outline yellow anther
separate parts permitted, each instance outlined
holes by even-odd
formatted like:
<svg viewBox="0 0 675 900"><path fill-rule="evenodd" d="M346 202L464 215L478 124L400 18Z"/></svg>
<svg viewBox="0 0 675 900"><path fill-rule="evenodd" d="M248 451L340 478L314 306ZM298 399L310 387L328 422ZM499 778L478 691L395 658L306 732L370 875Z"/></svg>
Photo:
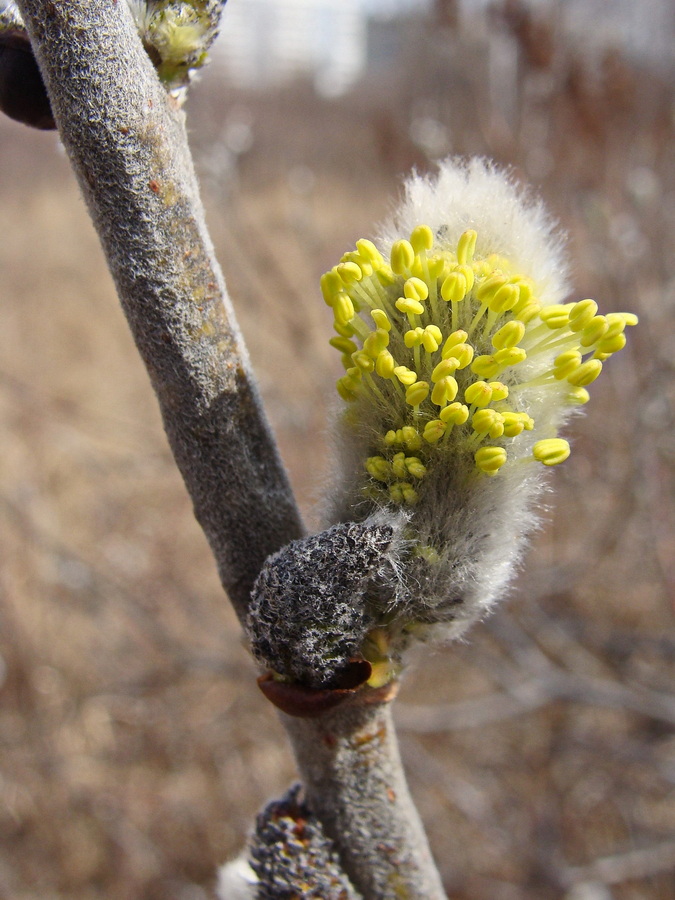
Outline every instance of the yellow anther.
<svg viewBox="0 0 675 900"><path fill-rule="evenodd" d="M393 430L389 430L384 437L384 441L388 446L392 446L399 442L397 435L397 431Z"/></svg>
<svg viewBox="0 0 675 900"><path fill-rule="evenodd" d="M418 457L406 457L405 462L405 467L409 475L419 479L425 476L427 470Z"/></svg>
<svg viewBox="0 0 675 900"><path fill-rule="evenodd" d="M399 503L406 503L410 505L414 505L418 499L417 493L409 482L398 482L391 485L389 489L390 496L393 501Z"/></svg>
<svg viewBox="0 0 675 900"><path fill-rule="evenodd" d="M356 352L351 355L351 358L355 366L359 369L365 372L372 372L375 367L374 359L362 350Z"/></svg>
<svg viewBox="0 0 675 900"><path fill-rule="evenodd" d="M427 397L429 393L429 384L424 381L417 381L408 388L405 395L406 403L413 407L418 407Z"/></svg>
<svg viewBox="0 0 675 900"><path fill-rule="evenodd" d="M516 319L525 324L527 324L533 319L539 315L542 308L542 305L536 300L532 300L521 306L514 308L513 314Z"/></svg>
<svg viewBox="0 0 675 900"><path fill-rule="evenodd" d="M607 331L609 326L605 316L599 315L594 317L591 321L584 329L581 334L580 342L583 347L590 347L603 337Z"/></svg>
<svg viewBox="0 0 675 900"><path fill-rule="evenodd" d="M361 257L372 265L375 270L383 264L383 259L378 249L372 241L365 239L361 239L356 242L356 247Z"/></svg>
<svg viewBox="0 0 675 900"><path fill-rule="evenodd" d="M562 353L556 357L554 365L554 375L556 379L561 380L567 379L570 375L578 369L582 362L582 354L577 350L573 349Z"/></svg>
<svg viewBox="0 0 675 900"><path fill-rule="evenodd" d="M570 311L569 304L553 304L541 308L539 315L540 319L552 330L563 328L569 324L570 316Z"/></svg>
<svg viewBox="0 0 675 900"><path fill-rule="evenodd" d="M455 346L452 351L452 356L458 360L458 369L463 369L470 365L474 357L474 348L469 344L464 343Z"/></svg>
<svg viewBox="0 0 675 900"><path fill-rule="evenodd" d="M341 336L346 337L350 337L354 335L355 331L354 327L349 322L341 323L336 320L333 323L333 327L336 332Z"/></svg>
<svg viewBox="0 0 675 900"><path fill-rule="evenodd" d="M368 458L365 463L366 471L374 478L379 481L386 482L390 480L392 476L392 467L388 461L382 456L374 456Z"/></svg>
<svg viewBox="0 0 675 900"><path fill-rule="evenodd" d="M416 315L420 315L424 312L424 308L423 304L416 300L408 298L399 298L395 304L396 308L402 313Z"/></svg>
<svg viewBox="0 0 675 900"><path fill-rule="evenodd" d="M397 676L397 667L388 659L371 662L371 673L366 683L369 687L375 689L383 687L392 681Z"/></svg>
<svg viewBox="0 0 675 900"><path fill-rule="evenodd" d="M517 347L508 347L497 351L494 355L494 360L500 369L516 365L527 358L527 353L523 348Z"/></svg>
<svg viewBox="0 0 675 900"><path fill-rule="evenodd" d="M497 350L514 347L521 341L525 333L525 326L522 322L515 320L511 320L504 325L496 332L492 338L492 346Z"/></svg>
<svg viewBox="0 0 675 900"><path fill-rule="evenodd" d="M586 404L590 398L589 392L584 387L574 387L569 392L567 396L568 402L572 405L576 405L578 406Z"/></svg>
<svg viewBox="0 0 675 900"><path fill-rule="evenodd" d="M610 314L605 317L608 326L607 329L598 342L596 349L601 349L601 353L603 350L600 345L605 343L609 346L616 337L623 336L623 332L625 331L625 322L619 317L614 317ZM615 351L603 351L605 352L613 352Z"/></svg>
<svg viewBox="0 0 675 900"><path fill-rule="evenodd" d="M431 564L437 564L440 560L439 552L433 547L426 545L420 545L415 548L413 552L415 556L420 558Z"/></svg>
<svg viewBox="0 0 675 900"><path fill-rule="evenodd" d="M410 243L415 253L417 254L423 251L427 251L432 248L434 239L433 233L430 227L426 225L419 225L413 229L410 238Z"/></svg>
<svg viewBox="0 0 675 900"><path fill-rule="evenodd" d="M504 464L507 458L506 451L500 447L482 447L475 453L474 458L478 469L486 474L491 476L496 475L499 470Z"/></svg>
<svg viewBox="0 0 675 900"><path fill-rule="evenodd" d="M339 336L341 337L334 337L329 340L330 345L344 354L350 354L354 352L358 349L355 342L348 338Z"/></svg>
<svg viewBox="0 0 675 900"><path fill-rule="evenodd" d="M403 275L410 267L414 261L415 253L411 244L405 240L398 240L393 244L390 257L391 263L391 268L396 275Z"/></svg>
<svg viewBox="0 0 675 900"><path fill-rule="evenodd" d="M459 264L462 265L473 262L472 261L475 250L477 237L477 232L472 229L466 231L460 236L457 247L457 259Z"/></svg>
<svg viewBox="0 0 675 900"><path fill-rule="evenodd" d="M456 346L462 344L467 340L468 336L466 331L459 329L449 335L445 342L442 352L443 359L452 355L452 349Z"/></svg>
<svg viewBox="0 0 675 900"><path fill-rule="evenodd" d="M424 440L432 444L437 442L444 436L446 429L446 425L439 419L435 419L427 422L423 434Z"/></svg>
<svg viewBox="0 0 675 900"><path fill-rule="evenodd" d="M357 390L352 386L350 382L346 381L341 378L336 383L336 388L341 398L348 402L355 400L358 395Z"/></svg>
<svg viewBox="0 0 675 900"><path fill-rule="evenodd" d="M436 325L430 324L424 330L422 340L422 344L424 348L429 354L437 351L442 340L442 332Z"/></svg>
<svg viewBox="0 0 675 900"><path fill-rule="evenodd" d="M457 382L453 376L446 376L438 381L434 387L431 395L431 399L434 404L440 406L444 406L449 402L454 401L459 389Z"/></svg>
<svg viewBox="0 0 675 900"><path fill-rule="evenodd" d="M484 381L477 381L470 385L465 391L464 397L467 404L475 406L479 408L486 407L491 402L493 391L489 384Z"/></svg>
<svg viewBox="0 0 675 900"><path fill-rule="evenodd" d="M598 307L597 303L591 299L588 299L577 302L573 307L569 316L569 327L572 332L579 332L586 328L590 323L597 313Z"/></svg>
<svg viewBox="0 0 675 900"><path fill-rule="evenodd" d="M343 325L347 325L353 318L355 314L354 306L349 296L345 292L340 292L335 296L333 304L333 310L336 322Z"/></svg>
<svg viewBox="0 0 675 900"><path fill-rule="evenodd" d="M361 267L356 263L352 261L342 262L336 267L337 273L344 284L349 285L362 279L363 275Z"/></svg>
<svg viewBox="0 0 675 900"><path fill-rule="evenodd" d="M520 296L520 292L517 285L507 283L498 288L494 293L487 301L490 310L496 313L502 313L512 309L516 306Z"/></svg>
<svg viewBox="0 0 675 900"><path fill-rule="evenodd" d="M472 265L458 265L455 270L465 276L467 284L467 293L472 290L475 282L475 275Z"/></svg>
<svg viewBox="0 0 675 900"><path fill-rule="evenodd" d="M498 270L501 272L505 271L509 272L511 268L511 263L508 258L495 252L488 255L486 259L494 272Z"/></svg>
<svg viewBox="0 0 675 900"><path fill-rule="evenodd" d="M596 359L592 359L581 364L568 378L568 383L575 387L584 387L596 380L602 370L602 362Z"/></svg>
<svg viewBox="0 0 675 900"><path fill-rule="evenodd" d="M347 263L351 263L357 266L361 273L361 279L357 278L353 280L362 280L363 277L369 277L373 272L373 266L356 251L349 251L343 255L340 261L341 264Z"/></svg>
<svg viewBox="0 0 675 900"><path fill-rule="evenodd" d="M373 309L370 314L377 327L387 332L391 330L391 323L386 313L380 309Z"/></svg>
<svg viewBox="0 0 675 900"><path fill-rule="evenodd" d="M405 386L412 386L417 380L417 375L415 372L404 366L397 366L393 369L393 373L399 381L399 382Z"/></svg>
<svg viewBox="0 0 675 900"><path fill-rule="evenodd" d="M424 336L424 329L417 327L408 331L404 335L404 342L408 348L412 348L421 344Z"/></svg>
<svg viewBox="0 0 675 900"><path fill-rule="evenodd" d="M427 284L419 278L411 277L404 284L404 296L409 299L418 301L422 301L428 298L429 294L429 289Z"/></svg>
<svg viewBox="0 0 675 900"><path fill-rule="evenodd" d="M418 450L422 445L421 437L415 428L411 426L404 426L401 430L401 442L410 450Z"/></svg>
<svg viewBox="0 0 675 900"><path fill-rule="evenodd" d="M630 313L609 313L606 318L609 321L620 318L626 326L634 326L638 324L638 319L637 315Z"/></svg>
<svg viewBox="0 0 675 900"><path fill-rule="evenodd" d="M336 387L340 395L344 400L349 401L356 399L359 390L361 373L360 370L352 368L347 370L347 373L336 382Z"/></svg>
<svg viewBox="0 0 675 900"><path fill-rule="evenodd" d="M557 465L565 461L570 456L570 446L567 441L559 438L554 438L550 439L546 439L536 442L533 448L533 455L536 460L547 466L552 466Z"/></svg>
<svg viewBox="0 0 675 900"><path fill-rule="evenodd" d="M469 290L466 276L460 271L455 270L450 273L444 281L441 287L441 297L447 302L458 302L463 300Z"/></svg>
<svg viewBox="0 0 675 900"><path fill-rule="evenodd" d="M342 353L341 358L341 362L344 368L347 369L353 365L353 361L351 355L351 354Z"/></svg>
<svg viewBox="0 0 675 900"><path fill-rule="evenodd" d="M394 374L396 366L395 361L391 353L387 350L383 350L378 355L375 365L375 372L381 377L387 379L392 378Z"/></svg>
<svg viewBox="0 0 675 900"><path fill-rule="evenodd" d="M440 420L448 425L462 425L469 419L469 408L465 405L459 402L453 402L444 408L439 414Z"/></svg>
<svg viewBox="0 0 675 900"><path fill-rule="evenodd" d="M405 482L401 484L401 491L404 501L409 505L413 505L418 502L419 496L410 483Z"/></svg>
<svg viewBox="0 0 675 900"><path fill-rule="evenodd" d="M384 287L390 286L396 282L396 276L390 266L383 263L375 272L378 282Z"/></svg>
<svg viewBox="0 0 675 900"><path fill-rule="evenodd" d="M491 378L497 375L500 368L494 356L482 355L475 358L471 365L471 370L477 375L483 378Z"/></svg>
<svg viewBox="0 0 675 900"><path fill-rule="evenodd" d="M389 335L386 330L378 328L375 332L371 332L365 339L363 345L363 351L375 360L379 354L389 345Z"/></svg>
<svg viewBox="0 0 675 900"><path fill-rule="evenodd" d="M483 281L476 289L474 293L477 299L482 303L488 304L494 295L502 286L506 285L508 280L506 276L500 273L495 273Z"/></svg>
<svg viewBox="0 0 675 900"><path fill-rule="evenodd" d="M396 479L400 480L405 478L407 472L405 464L405 455L402 451L395 454L391 462L391 471Z"/></svg>
<svg viewBox="0 0 675 900"><path fill-rule="evenodd" d="M605 336L596 344L596 358L601 358L601 355L606 358L610 355L619 351L626 345L626 336L622 332L611 337Z"/></svg>
<svg viewBox="0 0 675 900"><path fill-rule="evenodd" d="M492 402L497 402L506 399L509 395L509 388L501 382L494 381L489 383L489 385L492 390Z"/></svg>
<svg viewBox="0 0 675 900"><path fill-rule="evenodd" d="M342 282L336 270L332 269L321 276L320 285L325 303L329 306L333 305L335 295L342 290Z"/></svg>
<svg viewBox="0 0 675 900"><path fill-rule="evenodd" d="M519 290L519 299L518 303L514 309L515 310L531 301L533 297L534 290L534 286L531 280L521 275L517 275L512 278L512 282L518 286Z"/></svg>
<svg viewBox="0 0 675 900"><path fill-rule="evenodd" d="M495 409L485 408L477 411L472 417L471 424L474 430L479 434L486 434L497 424L503 425L503 417ZM502 428L501 434L504 429Z"/></svg>
<svg viewBox="0 0 675 900"><path fill-rule="evenodd" d="M599 358L600 354L609 356L613 353L617 353L626 346L626 336L622 331L618 334L610 335L609 333L599 340L595 347L596 353L596 359Z"/></svg>
<svg viewBox="0 0 675 900"><path fill-rule="evenodd" d="M439 381L443 378L449 375L453 375L459 365L459 361L454 357L447 358L436 365L432 372L431 377L432 382L435 383Z"/></svg>
<svg viewBox="0 0 675 900"><path fill-rule="evenodd" d="M506 411L502 414L503 418L504 434L507 437L516 437L521 434L525 427L525 424L522 419L515 413Z"/></svg>

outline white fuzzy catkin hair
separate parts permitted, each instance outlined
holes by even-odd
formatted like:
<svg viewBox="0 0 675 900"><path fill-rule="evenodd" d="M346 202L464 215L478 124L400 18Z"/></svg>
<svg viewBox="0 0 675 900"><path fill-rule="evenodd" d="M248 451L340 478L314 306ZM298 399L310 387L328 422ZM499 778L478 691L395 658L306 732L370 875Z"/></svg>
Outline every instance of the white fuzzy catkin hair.
<svg viewBox="0 0 675 900"><path fill-rule="evenodd" d="M217 886L216 891L218 900L256 900L258 889L258 880L247 859L246 854L242 855L225 864L219 869Z"/></svg>
<svg viewBox="0 0 675 900"><path fill-rule="evenodd" d="M408 528L399 528L401 511L363 501L364 458L371 454L387 425L388 409L378 408L372 397L354 402L356 412L339 422L335 441L340 481L330 486L328 521L343 521L376 516L379 523L388 522L409 542L412 530L424 545L430 541L440 554L440 561L431 567L408 554L407 597L397 592L395 603L403 618L435 625L426 636L447 640L461 636L469 625L485 614L506 589L537 519L536 502L543 485L543 467L517 464L531 455L535 441L555 434L571 410L563 406L551 388L530 390L526 399L527 410L537 423L534 431L521 434L509 452L509 461L495 478L476 477L472 456L449 453L444 465L438 464L420 489L420 501L413 507ZM508 257L514 268L536 282L538 299L544 306L562 302L568 287L560 236L544 205L493 164L480 158L464 161L449 159L441 164L437 175L413 175L405 184L404 200L381 229L377 245L386 259L395 241L405 238L420 224L429 225L441 246L455 247L462 233L471 228L477 232L476 256L496 253ZM550 361L528 361L519 367L518 380L537 375ZM397 356L394 338L388 348ZM508 371L501 380L511 382ZM561 383L560 394L568 387Z"/></svg>
<svg viewBox="0 0 675 900"><path fill-rule="evenodd" d="M334 427L334 481L327 487L323 533L296 543L271 559L257 582L249 628L256 655L278 674L310 686L332 686L360 651L374 669L370 684L382 684L396 673L403 650L415 639L447 640L457 638L504 596L536 521L546 468L565 461L571 448L557 433L571 414L588 400L587 386L599 376L605 360L625 345L624 329L638 320L629 313L598 315L594 300L563 303L568 287L560 237L543 204L492 163L482 159L448 159L430 176L414 175L406 182L403 200L374 243L362 239L321 279L322 294L334 313L337 336L331 339L346 368L336 387L344 402ZM362 540L364 544L345 554L347 543ZM359 554L369 551L365 568ZM294 634L314 636L311 643Z"/></svg>
<svg viewBox="0 0 675 900"><path fill-rule="evenodd" d="M413 173L404 186L404 198L389 221L385 222L380 231L382 250L389 252L394 241L409 234L419 223L425 223L436 233L443 233L443 241L454 247L462 232L473 228L477 233L476 254L484 256L497 252L511 259L516 269L525 273L538 284L540 301L545 305L561 302L569 290L567 265L564 257L563 242L559 227L542 202L508 172L487 159L477 157L466 160L451 157L440 163L438 173L425 176Z"/></svg>

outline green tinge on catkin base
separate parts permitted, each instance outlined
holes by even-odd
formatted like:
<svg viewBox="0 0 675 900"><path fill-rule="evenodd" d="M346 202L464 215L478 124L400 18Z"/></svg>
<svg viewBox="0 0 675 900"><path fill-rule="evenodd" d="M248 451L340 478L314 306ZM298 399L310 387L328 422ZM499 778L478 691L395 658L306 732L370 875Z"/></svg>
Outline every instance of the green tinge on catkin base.
<svg viewBox="0 0 675 900"><path fill-rule="evenodd" d="M340 398L355 406L355 416L366 417L369 402L376 412L372 420L385 424L364 461L364 494L379 504L412 507L419 501L419 488L431 465L452 464L453 455L472 455L476 476L497 476L508 461L555 466L569 456L569 444L553 430L532 445L524 457L518 446L522 434L536 429L530 399L536 395L540 408L542 396L560 408L561 413L589 401L588 386L599 376L604 362L626 344L625 327L637 324L637 316L627 313L598 314L598 304L589 299L573 303L543 305L538 298L538 285L501 255L477 256L475 230L464 231L453 250L438 242L429 226L419 224L407 238L393 243L388 262L372 241L361 240L320 281L325 302L333 309L336 335L329 343L341 353L346 372L336 383Z"/></svg>

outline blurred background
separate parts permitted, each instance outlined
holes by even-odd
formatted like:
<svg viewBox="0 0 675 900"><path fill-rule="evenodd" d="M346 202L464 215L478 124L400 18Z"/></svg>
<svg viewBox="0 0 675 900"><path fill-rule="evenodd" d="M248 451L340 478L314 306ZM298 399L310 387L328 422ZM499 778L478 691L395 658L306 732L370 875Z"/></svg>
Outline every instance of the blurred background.
<svg viewBox="0 0 675 900"><path fill-rule="evenodd" d="M448 892L454 900L673 900L675 896L675 175L675 10L670 0L436 0L229 0L211 66L190 94L188 123L212 233L298 498L311 526L326 469L326 427L340 361L327 343L332 319L318 292L318 277L388 212L408 169L428 170L446 154L488 154L537 187L568 234L575 289L572 299L594 296L602 309L638 312L640 325L594 387L587 416L572 423L573 457L552 474L545 525L534 542L511 598L462 645L418 657L403 685L398 711L402 753ZM164 439L153 396L132 345L92 228L57 138L0 120L0 897L4 900L207 900L218 864L240 850L258 808L295 778L283 731L254 683L255 674Z"/></svg>

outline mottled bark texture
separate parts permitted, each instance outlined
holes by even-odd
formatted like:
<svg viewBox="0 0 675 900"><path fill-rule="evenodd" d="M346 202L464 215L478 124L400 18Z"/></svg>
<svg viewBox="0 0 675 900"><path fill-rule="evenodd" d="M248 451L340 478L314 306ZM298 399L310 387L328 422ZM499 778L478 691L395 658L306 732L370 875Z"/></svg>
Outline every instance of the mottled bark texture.
<svg viewBox="0 0 675 900"><path fill-rule="evenodd" d="M169 442L193 501L195 513L215 553L223 583L241 619L245 618L251 588L265 558L302 532L300 518L257 394L250 365L205 225L182 114L162 86L136 32L126 3L109 0L21 0L20 5L50 97L53 112L104 248L127 317L159 401Z"/></svg>
<svg viewBox="0 0 675 900"><path fill-rule="evenodd" d="M442 900L446 897L431 855L425 834L407 787L400 759L391 716L391 702L377 702L377 691L370 695L375 702L367 703L369 688L364 688L362 694L317 718L285 720L288 725L304 786L307 805L322 823L324 832L335 842L344 868L356 888L370 900Z"/></svg>
<svg viewBox="0 0 675 900"><path fill-rule="evenodd" d="M130 326L157 393L169 441L219 565L221 577L241 619L245 622L251 588L267 557L302 534L300 518L261 407L246 354L205 227L182 115L161 85L134 28L127 4L116 0L19 0L57 123L101 239ZM441 900L443 892L405 783L387 706L373 701L382 696L365 686L339 707L308 721L284 715L307 790L307 805L336 851L320 842L333 867L339 858L345 871L344 890L360 892L366 900Z"/></svg>

